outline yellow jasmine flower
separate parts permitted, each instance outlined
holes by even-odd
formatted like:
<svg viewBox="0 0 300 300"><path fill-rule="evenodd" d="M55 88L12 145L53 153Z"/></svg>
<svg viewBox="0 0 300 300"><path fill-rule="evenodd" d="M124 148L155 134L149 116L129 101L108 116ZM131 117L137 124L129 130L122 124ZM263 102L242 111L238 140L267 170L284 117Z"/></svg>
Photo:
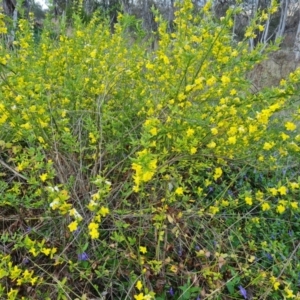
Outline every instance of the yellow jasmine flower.
<svg viewBox="0 0 300 300"><path fill-rule="evenodd" d="M287 188L284 186L280 186L282 187L278 188L278 193L279 191L280 195L286 195L287 193Z"/></svg>
<svg viewBox="0 0 300 300"><path fill-rule="evenodd" d="M273 148L275 144L274 142L268 143L270 142L265 142L263 148L263 149L268 151L269 150Z"/></svg>
<svg viewBox="0 0 300 300"><path fill-rule="evenodd" d="M233 136L228 138L228 143L233 145L236 144L236 136Z"/></svg>
<svg viewBox="0 0 300 300"><path fill-rule="evenodd" d="M229 83L230 83L230 78L227 76L223 75L221 78L222 84L225 85Z"/></svg>
<svg viewBox="0 0 300 300"><path fill-rule="evenodd" d="M289 184L292 190L298 189L299 188L299 184L295 182L290 182Z"/></svg>
<svg viewBox="0 0 300 300"><path fill-rule="evenodd" d="M141 246L140 245L139 250L142 254L146 254L147 252L147 248L145 246Z"/></svg>
<svg viewBox="0 0 300 300"><path fill-rule="evenodd" d="M264 26L260 24L259 26L258 24L258 30L260 31L264 31Z"/></svg>
<svg viewBox="0 0 300 300"><path fill-rule="evenodd" d="M44 173L39 176L42 182L45 182L48 176L48 174L46 173Z"/></svg>
<svg viewBox="0 0 300 300"><path fill-rule="evenodd" d="M262 205L262 209L263 211L267 211L270 210L271 207L270 206L268 203L263 203Z"/></svg>
<svg viewBox="0 0 300 300"><path fill-rule="evenodd" d="M100 209L99 214L100 212L101 216L105 217L105 216L109 214L109 209L105 207L102 206Z"/></svg>
<svg viewBox="0 0 300 300"><path fill-rule="evenodd" d="M72 232L74 231L77 230L78 226L78 222L76 221L71 222L68 226L68 227L71 233Z"/></svg>
<svg viewBox="0 0 300 300"><path fill-rule="evenodd" d="M215 173L213 177L214 177L214 180L216 180L222 176L223 172L221 168L216 168L215 171Z"/></svg>
<svg viewBox="0 0 300 300"><path fill-rule="evenodd" d="M141 293L138 295L134 295L134 298L137 300L143 300L144 299L144 295L145 294Z"/></svg>
<svg viewBox="0 0 300 300"><path fill-rule="evenodd" d="M176 273L178 272L178 267L175 265L171 265L170 270L171 272Z"/></svg>
<svg viewBox="0 0 300 300"><path fill-rule="evenodd" d="M194 133L195 132L194 129L189 128L186 132L187 136L188 137L192 136Z"/></svg>
<svg viewBox="0 0 300 300"><path fill-rule="evenodd" d="M38 253L34 247L31 247L29 250L30 254L31 252L35 258L38 254Z"/></svg>
<svg viewBox="0 0 300 300"><path fill-rule="evenodd" d="M287 287L284 289L286 296L287 299L291 298L295 298L295 295L294 295L292 290Z"/></svg>
<svg viewBox="0 0 300 300"><path fill-rule="evenodd" d="M284 133L281 133L281 137L283 141L287 140L290 136Z"/></svg>
<svg viewBox="0 0 300 300"><path fill-rule="evenodd" d="M225 200L221 200L223 201L221 202L222 206L226 207L229 206L230 202L229 204L229 201Z"/></svg>
<svg viewBox="0 0 300 300"><path fill-rule="evenodd" d="M279 191L275 188L269 188L269 190L273 196L276 196L278 192Z"/></svg>
<svg viewBox="0 0 300 300"><path fill-rule="evenodd" d="M15 279L19 277L22 272L22 270L16 266L13 266L15 267L10 270L10 275L11 279Z"/></svg>
<svg viewBox="0 0 300 300"><path fill-rule="evenodd" d="M99 238L99 233L97 229L93 229L89 231L89 235L90 235L92 239L96 239Z"/></svg>
<svg viewBox="0 0 300 300"><path fill-rule="evenodd" d="M177 189L176 187L175 194L178 195L183 195L183 188L182 187L178 187Z"/></svg>
<svg viewBox="0 0 300 300"><path fill-rule="evenodd" d="M293 123L291 122L286 122L285 124L286 130L291 131L295 130L297 126Z"/></svg>
<svg viewBox="0 0 300 300"><path fill-rule="evenodd" d="M8 299L8 300L12 300L16 299L18 292L18 291L19 290L15 289L10 288L10 292L7 293Z"/></svg>
<svg viewBox="0 0 300 300"><path fill-rule="evenodd" d="M31 285L33 285L37 282L38 278L39 277L33 277L30 281Z"/></svg>
<svg viewBox="0 0 300 300"><path fill-rule="evenodd" d="M190 155L191 153L192 155L196 153L197 152L197 148L195 147L191 147L190 151Z"/></svg>
<svg viewBox="0 0 300 300"><path fill-rule="evenodd" d="M297 209L298 207L298 202L294 201L295 202L291 202L290 204L293 209Z"/></svg>
<svg viewBox="0 0 300 300"><path fill-rule="evenodd" d="M158 131L157 132L157 128L155 127L153 127L150 131L150 132L152 136L156 136Z"/></svg>
<svg viewBox="0 0 300 300"><path fill-rule="evenodd" d="M92 222L88 225L88 229L90 230L94 230L99 228L99 224L94 222Z"/></svg>
<svg viewBox="0 0 300 300"><path fill-rule="evenodd" d="M147 182L151 180L154 174L154 172L146 171L142 176L142 180L145 182Z"/></svg>
<svg viewBox="0 0 300 300"><path fill-rule="evenodd" d="M217 135L218 133L218 129L216 128L211 128L211 132L213 135Z"/></svg>
<svg viewBox="0 0 300 300"><path fill-rule="evenodd" d="M213 142L210 142L207 146L207 147L212 149L216 147L216 143L212 141Z"/></svg>
<svg viewBox="0 0 300 300"><path fill-rule="evenodd" d="M219 212L219 208L215 206L210 206L209 210L211 214L215 215L215 214Z"/></svg>
<svg viewBox="0 0 300 300"><path fill-rule="evenodd" d="M41 253L43 253L47 256L50 254L51 250L50 248L42 248Z"/></svg>
<svg viewBox="0 0 300 300"><path fill-rule="evenodd" d="M274 290L278 290L279 289L280 283L277 281L273 284Z"/></svg>
<svg viewBox="0 0 300 300"><path fill-rule="evenodd" d="M252 198L247 196L246 198L245 196L245 200L246 204L251 206L253 203Z"/></svg>
<svg viewBox="0 0 300 300"><path fill-rule="evenodd" d="M143 286L142 282L139 280L138 282L137 280L136 287L139 291L141 291L141 290Z"/></svg>
<svg viewBox="0 0 300 300"><path fill-rule="evenodd" d="M284 206L280 204L279 206L278 204L276 211L281 214L285 211L285 207Z"/></svg>

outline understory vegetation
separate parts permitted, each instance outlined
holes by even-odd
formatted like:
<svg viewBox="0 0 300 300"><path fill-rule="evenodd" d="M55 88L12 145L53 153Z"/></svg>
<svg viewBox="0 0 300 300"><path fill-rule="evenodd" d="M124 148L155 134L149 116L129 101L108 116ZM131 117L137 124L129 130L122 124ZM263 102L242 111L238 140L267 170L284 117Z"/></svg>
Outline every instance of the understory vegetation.
<svg viewBox="0 0 300 300"><path fill-rule="evenodd" d="M276 86L253 93L247 76L250 70L277 48L276 44L267 46L259 44L250 52L248 41L262 31L267 20L277 9L276 4L258 13L246 31L243 42L235 42L232 34L233 16L239 8L230 8L224 17L217 19L212 15L209 1L197 15L190 0L176 5L174 31L170 32L166 21L156 12L158 46L154 49L133 17L120 14L112 32L110 23L98 13L87 23L83 23L78 14L74 14L71 25L62 18L54 27L50 17L39 36L34 34L33 21L21 19L12 45L7 46L5 37L10 31L4 15L0 15L0 32L2 39L0 49L0 241L0 299L6 299L240 299L300 299L300 224L299 220L300 158L300 118L299 95L300 69Z"/></svg>

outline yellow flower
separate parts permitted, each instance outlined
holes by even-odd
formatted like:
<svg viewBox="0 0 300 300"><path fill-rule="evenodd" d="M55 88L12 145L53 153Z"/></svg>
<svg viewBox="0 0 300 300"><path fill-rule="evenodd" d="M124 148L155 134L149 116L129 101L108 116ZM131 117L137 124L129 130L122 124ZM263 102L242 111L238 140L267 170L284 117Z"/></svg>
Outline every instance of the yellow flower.
<svg viewBox="0 0 300 300"><path fill-rule="evenodd" d="M259 26L258 24L258 30L260 31L264 31L264 26L260 24Z"/></svg>
<svg viewBox="0 0 300 300"><path fill-rule="evenodd" d="M143 286L142 282L139 280L138 282L137 280L136 287L139 291L141 291L141 290Z"/></svg>
<svg viewBox="0 0 300 300"><path fill-rule="evenodd" d="M268 150L272 149L275 144L274 142L268 143L269 142L265 142L263 148L263 149L268 151Z"/></svg>
<svg viewBox="0 0 300 300"><path fill-rule="evenodd" d="M188 137L192 136L194 133L194 129L189 128L186 132L187 136Z"/></svg>
<svg viewBox="0 0 300 300"><path fill-rule="evenodd" d="M215 206L210 206L209 209L210 213L214 215L219 212L219 208Z"/></svg>
<svg viewBox="0 0 300 300"><path fill-rule="evenodd" d="M157 128L155 127L153 127L150 131L150 132L152 136L156 136L158 131L157 132Z"/></svg>
<svg viewBox="0 0 300 300"><path fill-rule="evenodd" d="M10 269L10 275L11 279L15 279L19 277L22 272L22 270L16 266L13 267L15 268Z"/></svg>
<svg viewBox="0 0 300 300"><path fill-rule="evenodd" d="M50 254L51 250L50 248L42 248L41 253L43 253L47 256Z"/></svg>
<svg viewBox="0 0 300 300"><path fill-rule="evenodd" d="M207 147L212 149L216 147L216 143L212 141L212 143L211 141L208 145L207 143Z"/></svg>
<svg viewBox="0 0 300 300"><path fill-rule="evenodd" d="M215 173L213 177L214 177L214 180L216 180L222 176L223 172L221 168L216 168L215 171Z"/></svg>
<svg viewBox="0 0 300 300"><path fill-rule="evenodd" d="M90 230L94 230L99 228L99 224L95 223L96 222L92 222L88 225L88 229Z"/></svg>
<svg viewBox="0 0 300 300"><path fill-rule="evenodd" d="M270 206L268 203L263 203L262 205L262 209L263 211L267 211L270 210L271 207Z"/></svg>
<svg viewBox="0 0 300 300"><path fill-rule="evenodd" d="M134 298L137 300L143 300L144 299L144 295L145 294L141 293L138 295L134 295Z"/></svg>
<svg viewBox="0 0 300 300"><path fill-rule="evenodd" d="M269 188L269 190L273 196L276 196L278 192L276 188Z"/></svg>
<svg viewBox="0 0 300 300"><path fill-rule="evenodd" d="M93 229L89 231L89 235L90 235L92 239L96 239L99 238L99 233L97 229Z"/></svg>
<svg viewBox="0 0 300 300"><path fill-rule="evenodd" d="M100 215L104 217L109 214L109 209L105 207L102 206L100 209L99 214L100 212Z"/></svg>
<svg viewBox="0 0 300 300"><path fill-rule="evenodd" d="M218 129L216 128L211 128L211 132L213 135L217 135L218 133Z"/></svg>
<svg viewBox="0 0 300 300"><path fill-rule="evenodd" d="M74 231L77 230L78 226L78 222L76 221L71 222L68 226L68 227L71 233L72 232Z"/></svg>
<svg viewBox="0 0 300 300"><path fill-rule="evenodd" d="M32 277L30 281L31 285L33 285L37 282L38 278L39 277L33 277L33 279Z"/></svg>
<svg viewBox="0 0 300 300"><path fill-rule="evenodd" d="M8 300L12 300L16 299L18 292L18 291L19 290L15 289L10 288L10 292L7 293L8 299Z"/></svg>
<svg viewBox="0 0 300 300"><path fill-rule="evenodd" d="M281 133L281 137L283 141L287 140L289 137L290 136L284 133Z"/></svg>
<svg viewBox="0 0 300 300"><path fill-rule="evenodd" d="M290 204L293 209L297 209L298 207L298 202L294 201L295 202L291 202Z"/></svg>
<svg viewBox="0 0 300 300"><path fill-rule="evenodd" d="M31 247L29 250L30 254L31 252L35 258L38 254L38 253L34 247Z"/></svg>
<svg viewBox="0 0 300 300"><path fill-rule="evenodd" d="M274 290L278 290L280 285L280 284L277 280L276 283L275 281L273 285L274 289Z"/></svg>
<svg viewBox="0 0 300 300"><path fill-rule="evenodd" d="M285 211L285 207L284 206L280 204L279 206L278 204L276 211L281 214Z"/></svg>
<svg viewBox="0 0 300 300"><path fill-rule="evenodd" d="M147 252L147 248L143 246L141 246L140 245L139 250L142 254L146 254Z"/></svg>
<svg viewBox="0 0 300 300"><path fill-rule="evenodd" d="M251 205L253 204L252 198L250 197L245 197L245 200L246 204Z"/></svg>
<svg viewBox="0 0 300 300"><path fill-rule="evenodd" d="M295 182L290 182L289 184L292 190L298 189L299 188L299 184Z"/></svg>
<svg viewBox="0 0 300 300"><path fill-rule="evenodd" d="M170 271L174 273L177 273L178 271L178 267L175 265L171 265L170 267Z"/></svg>
<svg viewBox="0 0 300 300"><path fill-rule="evenodd" d="M208 79L207 78L206 84L209 86L211 86L215 84L216 82L216 77L213 76L211 77Z"/></svg>
<svg viewBox="0 0 300 300"><path fill-rule="evenodd" d="M295 296L293 293L293 291L287 287L284 289L284 290L286 294L286 298L289 299L290 298L294 298Z"/></svg>
<svg viewBox="0 0 300 300"><path fill-rule="evenodd" d="M145 182L147 182L151 180L154 174L154 172L146 171L142 176L142 180Z"/></svg>
<svg viewBox="0 0 300 300"><path fill-rule="evenodd" d="M284 186L280 186L282 187L278 188L278 193L279 191L280 195L286 195L287 193L287 188Z"/></svg>
<svg viewBox="0 0 300 300"><path fill-rule="evenodd" d="M93 50L90 54L90 56L94 59L96 57L97 51L98 50Z"/></svg>
<svg viewBox="0 0 300 300"><path fill-rule="evenodd" d="M225 85L229 83L230 83L230 78L224 75L221 77L222 84Z"/></svg>
<svg viewBox="0 0 300 300"><path fill-rule="evenodd" d="M296 129L296 125L294 123L290 122L286 122L285 124L286 130L291 131L292 131Z"/></svg>
<svg viewBox="0 0 300 300"><path fill-rule="evenodd" d="M190 154L192 154L192 155L196 153L197 152L197 148L195 147L191 147L190 150Z"/></svg>
<svg viewBox="0 0 300 300"><path fill-rule="evenodd" d="M42 182L45 182L48 176L48 174L46 173L44 173L39 176Z"/></svg>
<svg viewBox="0 0 300 300"><path fill-rule="evenodd" d="M236 136L233 136L228 138L228 143L233 145L236 144Z"/></svg>
<svg viewBox="0 0 300 300"><path fill-rule="evenodd" d="M221 200L223 201L221 202L222 206L226 207L230 205L229 201L225 200Z"/></svg>
<svg viewBox="0 0 300 300"><path fill-rule="evenodd" d="M177 189L176 187L175 194L178 195L183 195L183 188L182 187L178 187Z"/></svg>

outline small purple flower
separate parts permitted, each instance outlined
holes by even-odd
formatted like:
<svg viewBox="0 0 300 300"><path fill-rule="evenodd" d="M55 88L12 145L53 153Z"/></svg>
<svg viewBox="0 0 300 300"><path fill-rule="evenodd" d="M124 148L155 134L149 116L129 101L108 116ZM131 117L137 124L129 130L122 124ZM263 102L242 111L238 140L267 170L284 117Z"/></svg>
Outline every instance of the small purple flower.
<svg viewBox="0 0 300 300"><path fill-rule="evenodd" d="M172 287L170 287L169 291L168 291L171 297L173 297L175 295L174 291Z"/></svg>
<svg viewBox="0 0 300 300"><path fill-rule="evenodd" d="M25 265L29 263L29 259L26 257L25 257L22 262L23 265Z"/></svg>
<svg viewBox="0 0 300 300"><path fill-rule="evenodd" d="M200 251L200 246L198 245L196 245L195 248L196 251Z"/></svg>
<svg viewBox="0 0 300 300"><path fill-rule="evenodd" d="M27 227L25 233L30 233L32 229L31 227Z"/></svg>
<svg viewBox="0 0 300 300"><path fill-rule="evenodd" d="M79 235L80 231L80 227L76 227L78 228L74 231L73 232L74 235L77 236Z"/></svg>
<svg viewBox="0 0 300 300"><path fill-rule="evenodd" d="M178 256L181 257L183 253L183 251L181 247L178 249Z"/></svg>
<svg viewBox="0 0 300 300"><path fill-rule="evenodd" d="M229 189L227 192L229 196L234 196L233 191Z"/></svg>
<svg viewBox="0 0 300 300"><path fill-rule="evenodd" d="M196 299L197 300L201 300L200 296L198 295Z"/></svg>
<svg viewBox="0 0 300 300"><path fill-rule="evenodd" d="M87 258L89 258L87 253L85 252L78 254L78 260L81 261L85 261L89 259Z"/></svg>
<svg viewBox="0 0 300 300"><path fill-rule="evenodd" d="M267 256L268 260L272 261L273 260L273 256L269 253L266 253L266 258Z"/></svg>
<svg viewBox="0 0 300 300"><path fill-rule="evenodd" d="M244 299L248 299L247 294L247 292L245 288L240 285L239 287L240 293L244 298Z"/></svg>
<svg viewBox="0 0 300 300"><path fill-rule="evenodd" d="M211 186L209 186L208 191L209 189L209 193L214 191L214 188Z"/></svg>

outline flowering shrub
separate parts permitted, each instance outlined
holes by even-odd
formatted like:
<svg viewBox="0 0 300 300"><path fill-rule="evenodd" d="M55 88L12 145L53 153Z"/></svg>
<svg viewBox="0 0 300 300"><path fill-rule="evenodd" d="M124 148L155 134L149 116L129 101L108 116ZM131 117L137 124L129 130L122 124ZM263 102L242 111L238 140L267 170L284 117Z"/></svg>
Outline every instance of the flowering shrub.
<svg viewBox="0 0 300 300"><path fill-rule="evenodd" d="M194 16L191 0L177 6L174 32L169 32L165 21L157 14L159 44L157 50L150 51L143 39L133 38L127 27L127 17L120 15L112 34L108 22L95 15L86 26L75 14L71 28L62 19L58 30L53 31L51 21L46 25L39 40L35 41L31 21L20 20L12 50L3 42L0 49L0 81L1 213L4 218L1 237L2 249L0 267L0 296L9 299L87 299L95 297L109 299L164 299L168 297L179 299L221 299L226 295L246 298L299 299L299 263L296 258L299 253L299 184L299 121L300 115L298 95L299 69L276 87L253 94L246 78L249 71L277 47L271 46L267 49L258 45L252 52L248 51L247 39L263 26L264 19L259 15L247 30L245 41L235 44L232 37L233 16L238 8L231 8L221 20L213 19L208 1L199 15ZM7 31L1 15L0 34L5 35Z"/></svg>

